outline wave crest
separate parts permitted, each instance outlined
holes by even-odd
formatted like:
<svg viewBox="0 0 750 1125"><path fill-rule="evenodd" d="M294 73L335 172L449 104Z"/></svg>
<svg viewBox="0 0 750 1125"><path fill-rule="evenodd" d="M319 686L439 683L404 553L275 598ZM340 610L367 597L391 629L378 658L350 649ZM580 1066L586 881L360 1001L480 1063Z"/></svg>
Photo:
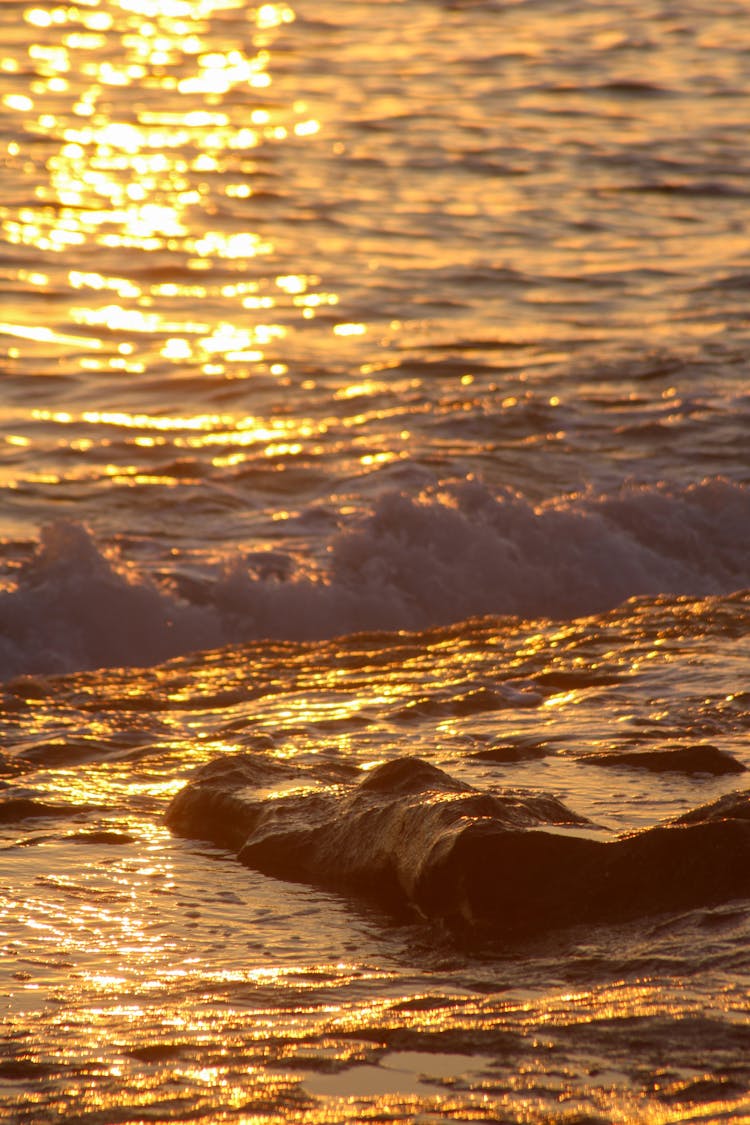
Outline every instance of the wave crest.
<svg viewBox="0 0 750 1125"><path fill-rule="evenodd" d="M262 565L262 553L230 558L223 570L187 582L177 569L164 580L129 571L102 551L84 526L62 521L43 528L36 553L20 573L14 587L0 594L0 673L4 678L24 672L55 672L114 665L150 665L189 651L260 638L316 639L368 629L420 629L482 615L565 618L605 611L633 596L670 594L700 596L729 593L750 585L750 489L718 478L680 490L665 486L625 487L613 495L575 497L537 508L510 490L493 496L480 482L466 481L428 499L394 491L380 497L369 515L320 544L320 554L330 560L317 579L295 576L286 567Z"/></svg>

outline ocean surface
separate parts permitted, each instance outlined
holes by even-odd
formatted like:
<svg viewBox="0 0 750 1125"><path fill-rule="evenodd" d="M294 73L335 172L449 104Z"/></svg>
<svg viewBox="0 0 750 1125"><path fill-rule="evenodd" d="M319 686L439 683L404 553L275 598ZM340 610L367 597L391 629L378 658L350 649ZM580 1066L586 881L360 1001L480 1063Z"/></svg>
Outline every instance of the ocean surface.
<svg viewBox="0 0 750 1125"><path fill-rule="evenodd" d="M239 0L3 0L0 24L0 1117L13 1125L142 1125L147 1122L263 1123L428 1122L587 1123L750 1122L750 8L740 0L573 2L569 0L300 0L251 6Z"/></svg>

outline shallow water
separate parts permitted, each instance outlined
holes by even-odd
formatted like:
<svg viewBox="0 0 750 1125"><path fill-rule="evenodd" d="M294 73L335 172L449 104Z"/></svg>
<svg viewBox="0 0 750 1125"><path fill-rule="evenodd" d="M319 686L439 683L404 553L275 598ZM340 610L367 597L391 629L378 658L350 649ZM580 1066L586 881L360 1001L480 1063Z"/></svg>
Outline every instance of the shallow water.
<svg viewBox="0 0 750 1125"><path fill-rule="evenodd" d="M750 1121L747 796L721 806L708 849L683 855L655 906L634 865L618 868L613 888L582 899L580 918L545 913L551 888L530 867L504 870L494 843L467 870L461 927L416 877L474 828L470 810L448 825L454 788L487 829L489 808L535 810L519 833L610 857L623 835L671 825L648 840L697 840L681 816L747 789L750 549L748 344L748 13L744 5L404 3L247 6L231 0L80 0L72 5L26 1L0 7L1 359L0 448L0 854L2 914L0 1105L11 1122L274 1121ZM368 836L376 857L355 870L360 840L346 833L353 792L416 757L435 768L410 851ZM172 832L168 809L230 762L247 771L221 783L224 821L201 813ZM521 875L529 893L512 926L502 912ZM396 857L398 901L377 889ZM493 924L473 927L478 902Z"/></svg>

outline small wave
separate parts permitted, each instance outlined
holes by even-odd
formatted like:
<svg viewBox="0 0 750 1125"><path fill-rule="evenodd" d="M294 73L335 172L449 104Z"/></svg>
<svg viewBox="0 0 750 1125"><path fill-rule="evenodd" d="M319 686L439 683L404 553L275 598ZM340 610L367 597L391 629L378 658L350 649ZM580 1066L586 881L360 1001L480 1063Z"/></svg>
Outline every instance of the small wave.
<svg viewBox="0 0 750 1125"><path fill-rule="evenodd" d="M621 751L584 755L577 760L604 767L619 767L641 769L656 773L676 772L690 774L704 774L716 776L727 774L744 772L747 768L731 755L712 745L696 745L684 747L671 747L659 750Z"/></svg>
<svg viewBox="0 0 750 1125"><path fill-rule="evenodd" d="M173 799L166 817L174 832L233 848L242 863L269 876L316 884L376 900L395 910L412 909L425 918L442 921L459 934L517 938L581 923L607 923L716 904L750 896L750 791L734 795L733 811L707 806L682 823L660 826L613 840L598 839L595 827L550 795L481 792L417 758L400 758L371 769L357 784L264 797L257 795L258 763L247 755L212 761Z"/></svg>
<svg viewBox="0 0 750 1125"><path fill-rule="evenodd" d="M28 820L58 818L62 820L68 820L72 813L88 812L96 806L84 804L75 805L50 802L38 797L31 792L5 792L0 799L0 825L14 824Z"/></svg>
<svg viewBox="0 0 750 1125"><path fill-rule="evenodd" d="M317 578L296 576L282 551L269 552L269 566L258 551L230 558L223 569L191 582L179 579L185 563L160 571L159 579L127 570L101 550L85 527L60 521L43 529L37 549L10 589L0 593L0 677L110 666L150 665L187 652L255 639L313 640L364 630L422 629L484 615L567 618L606 611L634 596L727 594L750 585L750 488L719 479L677 490L666 486L626 487L608 496L578 496L537 508L513 491L494 495L478 481L465 481L429 498L396 491L380 496L370 515L344 531L320 528L321 554L329 560Z"/></svg>

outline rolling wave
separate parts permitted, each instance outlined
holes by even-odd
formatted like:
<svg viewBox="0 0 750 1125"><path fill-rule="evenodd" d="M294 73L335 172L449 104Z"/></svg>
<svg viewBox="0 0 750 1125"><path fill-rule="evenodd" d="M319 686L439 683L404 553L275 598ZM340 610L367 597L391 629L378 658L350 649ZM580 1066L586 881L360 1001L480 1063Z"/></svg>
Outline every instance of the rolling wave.
<svg viewBox="0 0 750 1125"><path fill-rule="evenodd" d="M43 528L36 552L20 570L13 586L0 594L0 676L34 672L63 672L93 667L156 664L177 654L254 639L316 639L369 629L420 629L482 615L564 618L603 612L634 596L727 594L750 585L750 488L717 478L681 490L664 486L624 487L615 494L573 497L538 509L512 491L494 495L478 481L463 482L430 499L393 491L380 497L369 515L320 544L327 564L316 577L299 576L283 551L258 552L230 557L223 568L189 581L177 565L158 579L129 570L102 550L85 526L62 521Z"/></svg>

